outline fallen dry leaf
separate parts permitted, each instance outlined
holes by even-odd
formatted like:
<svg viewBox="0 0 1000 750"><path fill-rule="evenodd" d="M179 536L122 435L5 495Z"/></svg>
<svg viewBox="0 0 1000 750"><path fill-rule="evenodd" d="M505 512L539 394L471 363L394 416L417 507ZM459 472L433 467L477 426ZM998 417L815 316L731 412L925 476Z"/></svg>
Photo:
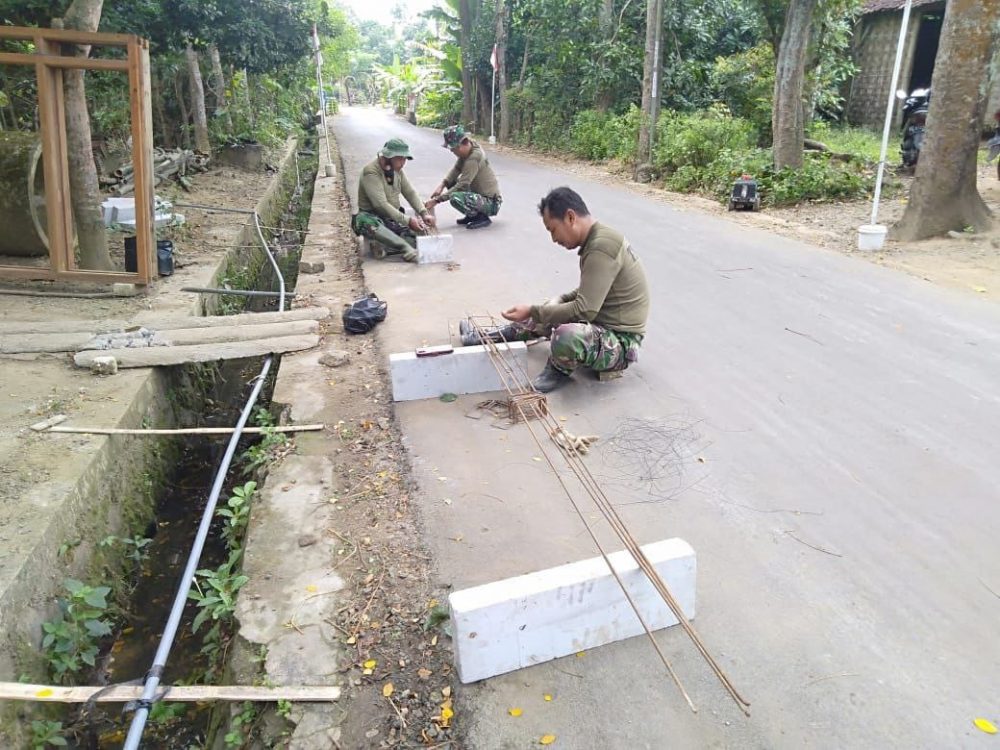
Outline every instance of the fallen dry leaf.
<svg viewBox="0 0 1000 750"><path fill-rule="evenodd" d="M394 691L394 687L392 683L388 682L383 686L382 691L383 696L388 698L392 695Z"/></svg>
<svg viewBox="0 0 1000 750"><path fill-rule="evenodd" d="M550 702L553 700L553 696L550 694L546 694L543 696L545 701Z"/></svg>
<svg viewBox="0 0 1000 750"><path fill-rule="evenodd" d="M417 673L420 679L427 679L433 674L432 671L425 668L417 669Z"/></svg>
<svg viewBox="0 0 1000 750"><path fill-rule="evenodd" d="M374 669L377 665L377 660L373 659L368 659L363 664L364 669Z"/></svg>
<svg viewBox="0 0 1000 750"><path fill-rule="evenodd" d="M517 717L521 716L523 712L521 708L514 707L507 710L509 715L513 717Z"/></svg>
<svg viewBox="0 0 1000 750"><path fill-rule="evenodd" d="M975 726L982 731L988 734L997 734L998 730L994 724L985 718L976 718L974 721Z"/></svg>
<svg viewBox="0 0 1000 750"><path fill-rule="evenodd" d="M551 734L546 734L541 737L538 744L545 745L550 745L554 743L556 739L556 736Z"/></svg>

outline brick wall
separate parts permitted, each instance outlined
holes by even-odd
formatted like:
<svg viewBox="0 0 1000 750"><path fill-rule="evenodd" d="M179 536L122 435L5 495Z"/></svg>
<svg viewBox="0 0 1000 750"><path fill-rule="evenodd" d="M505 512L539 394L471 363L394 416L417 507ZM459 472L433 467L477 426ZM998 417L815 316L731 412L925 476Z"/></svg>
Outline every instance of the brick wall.
<svg viewBox="0 0 1000 750"><path fill-rule="evenodd" d="M847 120L854 125L866 126L879 131L883 128L886 107L902 16L901 12L889 13L877 13L863 16L855 30L853 45L854 60L860 70L851 82L847 99ZM912 68L914 48L920 23L920 13L914 12L911 17L904 49L901 72L897 88L907 88ZM991 127L994 123L993 114L1000 109L1000 50L993 68L994 74L991 81L989 102L984 118L984 127ZM894 125L898 127L901 122L901 108L898 101L894 111Z"/></svg>

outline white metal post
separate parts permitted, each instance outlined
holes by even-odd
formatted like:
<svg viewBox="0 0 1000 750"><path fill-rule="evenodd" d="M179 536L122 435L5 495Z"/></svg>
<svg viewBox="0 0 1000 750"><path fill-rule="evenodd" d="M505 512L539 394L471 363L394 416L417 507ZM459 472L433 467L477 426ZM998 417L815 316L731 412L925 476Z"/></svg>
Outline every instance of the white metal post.
<svg viewBox="0 0 1000 750"><path fill-rule="evenodd" d="M323 137L326 142L326 162L324 166L324 174L329 178L335 174L331 155L329 131L327 129L325 96L323 88L322 67L322 58L317 27L313 25L313 46L315 57L319 104L320 106L321 125L323 133Z"/></svg>
<svg viewBox="0 0 1000 750"><path fill-rule="evenodd" d="M887 156L888 144L892 123L893 112L901 67L902 60L912 3L912 0L906 0L901 25L886 112L880 158L877 171L871 218L871 225L876 225L883 178Z"/></svg>
<svg viewBox="0 0 1000 750"><path fill-rule="evenodd" d="M496 97L495 93L496 83L496 67L493 68L491 98L491 130L489 140L489 144L496 144L496 139L494 133L495 107L495 101Z"/></svg>

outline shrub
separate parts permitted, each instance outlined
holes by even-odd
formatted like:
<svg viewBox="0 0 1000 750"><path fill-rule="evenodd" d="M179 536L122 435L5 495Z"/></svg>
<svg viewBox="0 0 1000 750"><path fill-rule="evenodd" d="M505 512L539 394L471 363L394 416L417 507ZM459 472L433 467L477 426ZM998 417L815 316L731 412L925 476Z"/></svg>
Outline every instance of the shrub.
<svg viewBox="0 0 1000 750"><path fill-rule="evenodd" d="M774 53L769 43L762 44L731 56L717 58L710 74L710 83L718 99L725 104L734 116L751 122L757 131L759 139L766 142L770 140L775 74Z"/></svg>
<svg viewBox="0 0 1000 750"><path fill-rule="evenodd" d="M684 192L703 192L723 201L728 200L733 181L744 173L751 174L757 180L764 205L780 206L812 200L846 199L865 197L873 187L873 175L870 170L832 160L826 154L807 154L802 170L783 169L778 172L774 170L771 151L767 149L753 149L749 151L738 152L727 150L721 152L716 160L706 167L683 166L667 178L666 185L669 189Z"/></svg>
<svg viewBox="0 0 1000 750"><path fill-rule="evenodd" d="M716 105L708 110L689 114L670 111L663 112L657 125L656 139L652 157L654 170L669 174L684 166L707 167L717 159L721 151L744 152L751 150L756 140L756 133L750 121L732 117L724 105Z"/></svg>

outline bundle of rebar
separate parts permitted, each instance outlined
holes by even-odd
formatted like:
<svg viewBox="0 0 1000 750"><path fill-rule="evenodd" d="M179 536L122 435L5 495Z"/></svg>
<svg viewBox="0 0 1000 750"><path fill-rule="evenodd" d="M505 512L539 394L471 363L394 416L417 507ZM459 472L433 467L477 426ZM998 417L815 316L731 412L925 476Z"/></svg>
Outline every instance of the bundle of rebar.
<svg viewBox="0 0 1000 750"><path fill-rule="evenodd" d="M493 316L469 316L469 323L486 349L509 397L510 410L518 412L525 425L590 536L633 610L661 660L693 712L698 710L656 640L650 628L618 572L611 563L591 523L570 490L532 425L533 421L543 425L551 444L555 445L570 469L670 610L728 693L743 713L749 716L749 702L742 697L708 649L662 578L646 556L600 485L590 472L579 451L567 445L564 428L548 409L546 400L535 391L528 376L519 363L506 356L507 346L494 342L494 337L502 328Z"/></svg>

